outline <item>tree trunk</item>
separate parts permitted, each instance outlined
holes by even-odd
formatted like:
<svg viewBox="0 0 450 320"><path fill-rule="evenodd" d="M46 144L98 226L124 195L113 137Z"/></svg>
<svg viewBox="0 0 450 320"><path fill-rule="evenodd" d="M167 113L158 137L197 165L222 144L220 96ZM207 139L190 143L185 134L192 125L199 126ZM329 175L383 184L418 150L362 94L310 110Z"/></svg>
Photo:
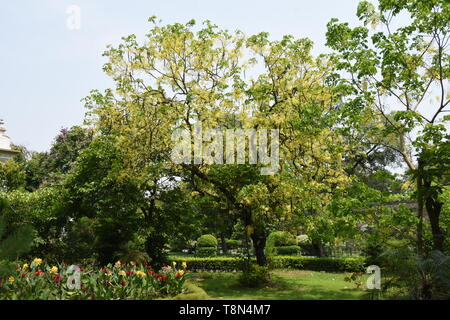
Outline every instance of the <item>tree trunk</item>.
<svg viewBox="0 0 450 320"><path fill-rule="evenodd" d="M424 254L423 243L423 208L424 210L423 185L422 177L423 171L422 172L423 167L423 163L419 158L418 163L417 186L417 194L418 208L417 215L418 219L417 232L416 238L417 236L417 251L419 256L423 256Z"/></svg>
<svg viewBox="0 0 450 320"><path fill-rule="evenodd" d="M257 263L258 265L263 266L267 265L267 260L264 252L266 244L267 236L266 234L262 232L257 232L255 229L255 231L251 236L251 237L253 241L253 246L254 246Z"/></svg>
<svg viewBox="0 0 450 320"><path fill-rule="evenodd" d="M228 249L226 241L226 238L224 234L222 232L220 235L221 241L221 245L223 254L227 254L228 253Z"/></svg>
<svg viewBox="0 0 450 320"><path fill-rule="evenodd" d="M322 257L326 254L324 254L324 250L323 245L319 242L313 242L312 245L313 251L313 255L318 257Z"/></svg>
<svg viewBox="0 0 450 320"><path fill-rule="evenodd" d="M443 251L444 243L444 235L439 225L440 215L442 207L442 203L436 200L431 197L426 197L425 201L429 219L430 221L431 228L433 240L433 250Z"/></svg>

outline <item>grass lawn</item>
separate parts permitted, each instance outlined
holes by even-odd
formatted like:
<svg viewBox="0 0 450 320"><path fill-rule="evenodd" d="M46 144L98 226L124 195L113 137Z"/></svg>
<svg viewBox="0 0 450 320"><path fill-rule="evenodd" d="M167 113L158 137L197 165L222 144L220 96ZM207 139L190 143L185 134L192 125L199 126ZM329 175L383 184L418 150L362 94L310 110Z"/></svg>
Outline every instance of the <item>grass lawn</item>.
<svg viewBox="0 0 450 320"><path fill-rule="evenodd" d="M276 270L272 272L272 284L268 286L260 288L244 288L240 287L237 281L239 273L199 273L191 274L190 278L190 282L204 289L211 299L246 300L352 300L363 299L367 298L365 290L357 289L355 285L344 281L345 273L328 273L300 270Z"/></svg>

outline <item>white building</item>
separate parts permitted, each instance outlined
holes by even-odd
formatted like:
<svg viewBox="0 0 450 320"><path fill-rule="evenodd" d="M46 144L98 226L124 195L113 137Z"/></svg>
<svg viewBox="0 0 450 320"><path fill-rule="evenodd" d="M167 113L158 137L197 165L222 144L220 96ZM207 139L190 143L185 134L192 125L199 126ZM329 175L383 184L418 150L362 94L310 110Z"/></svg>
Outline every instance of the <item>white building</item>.
<svg viewBox="0 0 450 320"><path fill-rule="evenodd" d="M10 138L6 135L5 136L6 129L5 129L3 120L0 120L0 161L4 162L14 157L18 152L19 151L12 150L11 146L11 142Z"/></svg>

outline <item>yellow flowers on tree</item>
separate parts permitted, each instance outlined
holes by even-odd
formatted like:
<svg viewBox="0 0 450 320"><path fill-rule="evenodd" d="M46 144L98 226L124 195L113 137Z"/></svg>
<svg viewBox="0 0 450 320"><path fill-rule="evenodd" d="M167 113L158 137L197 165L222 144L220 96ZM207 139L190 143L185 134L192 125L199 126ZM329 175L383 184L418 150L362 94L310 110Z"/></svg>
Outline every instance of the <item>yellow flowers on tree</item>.
<svg viewBox="0 0 450 320"><path fill-rule="evenodd" d="M142 210L148 223L157 224L152 218L160 205L162 191L178 186L184 186L214 199L231 214L236 214L243 221L248 237L252 240L258 263L262 265L266 264L264 249L267 236L278 221L286 220L293 215L301 215L306 207L319 216L323 211L334 189L343 187L349 180L340 162L347 151L335 127L338 119L337 105L342 97L333 82L333 61L324 56L315 59L311 54L312 42L307 39L295 39L288 35L280 41L270 41L266 32L248 38L238 31L233 33L221 29L207 21L199 29L194 22L161 26L151 17L154 25L143 43L139 43L134 35L123 38L123 43L116 48L109 47L104 55L109 59L103 70L114 80L116 87L102 93L95 91L85 100L89 111L87 121L94 126L99 134L114 137L126 163L122 175L138 180L149 204ZM210 163L200 162L174 163L170 157L175 144L171 137L176 129L188 129L192 137L194 126L202 124L204 132L208 129L232 130L236 129L275 130L279 133L279 144L272 140L271 153L275 155L275 148L279 149L277 171L272 175L260 175L262 164ZM250 144L244 144L244 150L250 152Z"/></svg>

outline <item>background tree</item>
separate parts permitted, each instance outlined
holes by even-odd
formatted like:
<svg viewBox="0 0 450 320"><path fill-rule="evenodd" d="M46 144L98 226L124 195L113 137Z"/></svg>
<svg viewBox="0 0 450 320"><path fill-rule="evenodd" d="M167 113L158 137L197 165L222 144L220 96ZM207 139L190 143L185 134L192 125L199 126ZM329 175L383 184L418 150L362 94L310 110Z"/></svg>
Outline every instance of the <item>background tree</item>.
<svg viewBox="0 0 450 320"><path fill-rule="evenodd" d="M417 186L417 199L419 206L419 221L423 220L423 207L426 206L433 236L433 249L443 250L444 236L440 227L440 217L442 205L438 197L441 192L442 173L448 170L440 170L440 174L430 174L425 168L437 165L428 155L428 150L435 150L440 156L441 163L448 163L449 154L443 152L449 142L449 137L444 123L450 119L443 115L450 103L448 90L450 69L448 48L450 11L448 2L443 0L431 1L408 0L404 1L380 0L377 8L365 0L358 5L357 16L364 25L352 28L346 23L338 23L337 18L328 22L327 44L336 51L339 61L337 68L343 71L341 85L350 94L347 103L342 107L347 113L346 119L357 132L361 132L362 124L372 122L362 140L368 146L383 146L393 150L399 154L408 168L414 175ZM421 221L419 222L418 247L422 251ZM409 17L407 24L400 17ZM437 98L428 101L431 94ZM366 25L373 25L371 31ZM417 150L414 156L413 145Z"/></svg>

